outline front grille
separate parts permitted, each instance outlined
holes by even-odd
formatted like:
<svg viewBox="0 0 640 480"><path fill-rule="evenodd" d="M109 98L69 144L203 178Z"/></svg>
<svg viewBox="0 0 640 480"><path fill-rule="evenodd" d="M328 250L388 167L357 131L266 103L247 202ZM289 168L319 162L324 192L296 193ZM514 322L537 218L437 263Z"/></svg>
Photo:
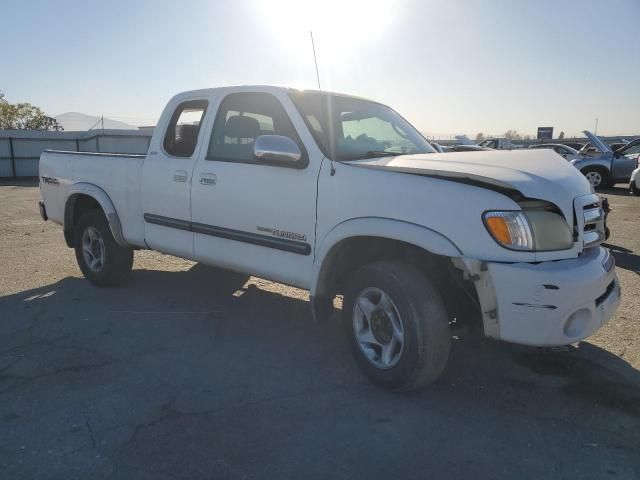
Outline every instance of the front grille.
<svg viewBox="0 0 640 480"><path fill-rule="evenodd" d="M595 203L591 203L583 207L582 215L583 221L583 243L585 249L599 244L605 239L604 216L605 218L604 211L599 202Z"/></svg>

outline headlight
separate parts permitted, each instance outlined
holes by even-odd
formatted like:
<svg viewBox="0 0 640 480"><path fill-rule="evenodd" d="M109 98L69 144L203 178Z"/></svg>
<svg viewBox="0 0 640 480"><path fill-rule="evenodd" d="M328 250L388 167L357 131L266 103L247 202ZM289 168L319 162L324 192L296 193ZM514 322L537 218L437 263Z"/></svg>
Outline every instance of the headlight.
<svg viewBox="0 0 640 480"><path fill-rule="evenodd" d="M573 240L570 228L562 216L555 212L543 209L533 208L520 211L488 211L483 216L484 224L491 235L499 244L509 249L527 251L545 251L570 249L573 245Z"/></svg>

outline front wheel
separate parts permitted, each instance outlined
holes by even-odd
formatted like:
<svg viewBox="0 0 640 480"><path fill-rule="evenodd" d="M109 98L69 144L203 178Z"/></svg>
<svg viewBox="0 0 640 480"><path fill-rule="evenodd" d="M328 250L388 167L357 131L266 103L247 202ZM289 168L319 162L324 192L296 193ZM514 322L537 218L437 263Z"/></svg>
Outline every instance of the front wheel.
<svg viewBox="0 0 640 480"><path fill-rule="evenodd" d="M97 286L115 286L124 282L132 270L133 258L133 249L122 247L116 243L106 219L101 211L91 210L82 214L75 228L75 252L77 261L83 274L88 281Z"/></svg>
<svg viewBox="0 0 640 480"><path fill-rule="evenodd" d="M603 188L607 185L609 180L607 175L604 174L600 169L592 168L587 168L581 172L587 179L595 190Z"/></svg>
<svg viewBox="0 0 640 480"><path fill-rule="evenodd" d="M630 194L636 196L640 196L640 188L637 186L635 181L632 181L630 184Z"/></svg>
<svg viewBox="0 0 640 480"><path fill-rule="evenodd" d="M446 366L450 345L450 335L447 312L440 294L432 282L415 267L399 262L381 261L361 267L351 278L346 292L343 312L345 326L352 344L352 349L362 370L374 383L391 390L415 390L425 386L437 379Z"/></svg>

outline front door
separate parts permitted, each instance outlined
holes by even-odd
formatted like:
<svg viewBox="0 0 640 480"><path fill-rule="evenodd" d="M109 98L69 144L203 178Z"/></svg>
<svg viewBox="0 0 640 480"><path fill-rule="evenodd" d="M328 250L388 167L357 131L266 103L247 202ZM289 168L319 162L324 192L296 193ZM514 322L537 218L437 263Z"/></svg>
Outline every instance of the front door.
<svg viewBox="0 0 640 480"><path fill-rule="evenodd" d="M613 177L617 180L623 182L629 181L631 174L637 167L640 154L640 140L635 140L635 141L624 147L614 155L613 162Z"/></svg>
<svg viewBox="0 0 640 480"><path fill-rule="evenodd" d="M141 187L143 212L145 224L145 241L152 249L188 258L193 257L193 234L190 229L191 213L190 197L191 177L199 148L200 126L206 113L208 102L202 99L188 99L173 107L173 112L164 135L156 135L157 144L152 144L143 166Z"/></svg>
<svg viewBox="0 0 640 480"><path fill-rule="evenodd" d="M240 92L229 94L222 100L211 131L208 150L203 149L194 171L192 194L192 226L194 233L194 251L196 259L236 270L248 272L278 281L306 288L313 261L312 249L315 231L317 178L322 157L318 150L309 153L300 139L301 133L310 136L299 123L295 129L292 114L296 114L292 103L285 94L280 98L265 92ZM253 143L259 135L280 135L289 137L297 143L302 153L302 158L294 165L280 166L257 164L253 154Z"/></svg>

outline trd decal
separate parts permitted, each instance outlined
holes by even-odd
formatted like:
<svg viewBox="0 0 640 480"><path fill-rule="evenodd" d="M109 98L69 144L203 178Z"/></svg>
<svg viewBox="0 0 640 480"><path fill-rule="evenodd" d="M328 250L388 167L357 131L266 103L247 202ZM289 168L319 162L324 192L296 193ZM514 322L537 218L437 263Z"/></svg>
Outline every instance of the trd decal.
<svg viewBox="0 0 640 480"><path fill-rule="evenodd" d="M298 241L306 241L307 239L305 234L298 233L281 230L279 229L275 229L268 227L257 226L257 231L268 233L275 237Z"/></svg>
<svg viewBox="0 0 640 480"><path fill-rule="evenodd" d="M41 182L48 184L55 185L59 185L59 180L56 178L42 176L41 178Z"/></svg>

